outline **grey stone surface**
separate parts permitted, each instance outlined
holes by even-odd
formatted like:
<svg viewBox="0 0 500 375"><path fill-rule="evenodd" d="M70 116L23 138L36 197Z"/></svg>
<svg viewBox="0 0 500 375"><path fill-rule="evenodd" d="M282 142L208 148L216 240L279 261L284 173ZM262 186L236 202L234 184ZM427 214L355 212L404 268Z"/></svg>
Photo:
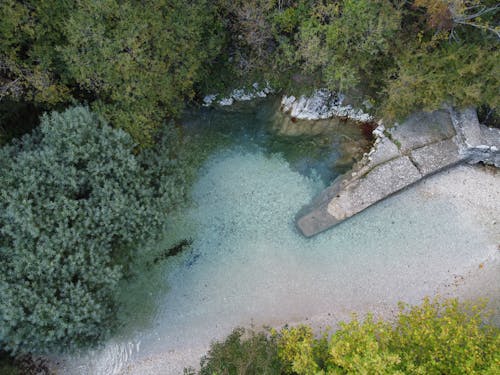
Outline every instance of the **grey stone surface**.
<svg viewBox="0 0 500 375"><path fill-rule="evenodd" d="M373 148L373 152L370 152L369 156L370 164L371 166L375 166L395 158L401 156L398 147L387 137L379 138L379 142L376 143Z"/></svg>
<svg viewBox="0 0 500 375"><path fill-rule="evenodd" d="M491 128L484 125L479 125L481 133L482 144L483 143L487 145L495 147L500 150L500 129L495 128Z"/></svg>
<svg viewBox="0 0 500 375"><path fill-rule="evenodd" d="M339 221L348 218L390 195L419 180L422 177L418 170L408 157L404 156L395 159L376 167L371 171L362 177L353 179L347 186L332 199L328 205L328 213L335 219Z"/></svg>
<svg viewBox="0 0 500 375"><path fill-rule="evenodd" d="M421 147L428 144L451 138L456 134L448 110L439 110L432 112L418 112L413 114L403 123L389 130L392 139L399 144L402 152L406 152L413 149Z"/></svg>
<svg viewBox="0 0 500 375"><path fill-rule="evenodd" d="M473 164L480 162L500 167L500 129L489 128L479 123L475 109L468 108L459 112L451 111L451 117L457 133L456 138L459 144L460 152L467 159L468 163Z"/></svg>
<svg viewBox="0 0 500 375"><path fill-rule="evenodd" d="M291 96L283 96L281 103L281 110L286 113L289 113L291 117L299 119L311 120L326 119L340 116L344 116L357 121L369 121L373 120L372 116L358 108L354 108L350 105L343 102L347 100L343 95L333 92L327 89L315 90L311 96L302 96L298 98Z"/></svg>
<svg viewBox="0 0 500 375"><path fill-rule="evenodd" d="M296 225L302 234L307 237L310 237L326 230L342 221L336 219L328 213L327 205L316 207L316 208L299 217L296 221Z"/></svg>
<svg viewBox="0 0 500 375"><path fill-rule="evenodd" d="M335 181L309 205L301 210L296 218L297 227L305 236L311 236L339 223L365 209L371 205L397 192L431 174L462 162L474 163L483 162L500 167L500 130L491 129L479 124L475 110L471 108L456 112L452 108L428 113L415 113L402 124L390 130L387 138L380 132L375 134L377 139L371 151L345 175Z"/></svg>
<svg viewBox="0 0 500 375"><path fill-rule="evenodd" d="M339 223L339 221L329 214L327 210L328 205L332 198L336 196L342 188L347 177L347 175L343 175L338 177L330 186L325 189L308 205L302 208L296 216L296 225L303 235L309 237L325 230Z"/></svg>
<svg viewBox="0 0 500 375"><path fill-rule="evenodd" d="M482 138L476 111L472 108L468 108L461 111L451 111L451 118L455 129L457 134L457 139L460 144L462 149L466 150L468 148L475 147L482 144Z"/></svg>
<svg viewBox="0 0 500 375"><path fill-rule="evenodd" d="M425 176L439 171L445 168L465 160L465 156L460 154L459 148L453 139L446 140L431 144L411 151L410 155L412 160L423 176Z"/></svg>

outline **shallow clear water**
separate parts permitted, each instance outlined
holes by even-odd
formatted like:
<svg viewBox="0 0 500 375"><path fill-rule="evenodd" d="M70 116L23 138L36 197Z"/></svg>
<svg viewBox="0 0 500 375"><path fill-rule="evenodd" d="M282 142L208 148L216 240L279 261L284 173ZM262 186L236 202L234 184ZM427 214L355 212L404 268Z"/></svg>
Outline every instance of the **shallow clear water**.
<svg viewBox="0 0 500 375"><path fill-rule="evenodd" d="M295 120L294 128L303 129L311 128L311 132L303 131L301 136L283 134L282 124L286 116L281 115L279 109L280 101L275 98L269 98L246 103L238 103L230 107L222 108L199 108L186 112L182 122L183 129L188 134L194 134L207 140L211 140L219 146L236 146L253 151L259 150L268 155L280 154L289 164L291 169L309 177L314 173L320 176L324 183L328 183L341 173L349 169L357 158L361 157L363 151L367 151L370 142L363 136L363 130L359 123L354 121L322 120L313 122L301 120Z"/></svg>
<svg viewBox="0 0 500 375"><path fill-rule="evenodd" d="M239 145L219 150L206 162L193 189L193 206L169 221L169 230L162 246L167 247L181 239L190 238L194 241L189 250L157 266L129 291L133 309L129 311L131 322L126 331L98 350L65 359L62 374L176 374L181 373L182 364L193 365L211 340L223 337L238 325L282 324L328 313L345 319L352 310L364 311L370 307L390 306L401 300L416 303L456 274L461 274L480 259L487 258L494 252L483 231L448 201L437 198L424 198L417 190L410 190L386 200L338 226L311 239L302 238L294 227L293 218L297 211L325 186L321 177L299 171L283 154L275 154L259 147L243 147Z"/></svg>

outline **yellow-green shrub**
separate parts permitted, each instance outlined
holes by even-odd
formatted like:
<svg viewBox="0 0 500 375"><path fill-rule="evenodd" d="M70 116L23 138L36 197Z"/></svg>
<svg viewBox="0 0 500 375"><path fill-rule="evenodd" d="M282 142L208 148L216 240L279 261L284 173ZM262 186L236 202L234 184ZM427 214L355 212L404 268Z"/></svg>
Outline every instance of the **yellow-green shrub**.
<svg viewBox="0 0 500 375"><path fill-rule="evenodd" d="M423 374L463 374L486 373L488 369L499 368L500 337L498 328L484 324L485 314L485 302L476 304L466 303L461 304L455 299L444 301L425 299L421 306L412 307L401 305L397 322L390 341L391 350L398 353L401 358L400 368L406 373Z"/></svg>
<svg viewBox="0 0 500 375"><path fill-rule="evenodd" d="M278 354L284 365L284 369L285 373L292 374L296 373L303 374L311 374L323 373L320 369L322 364L326 358L328 345L327 334L324 334L321 339L316 339L310 327L302 325L297 327L283 329L280 333L275 335L279 337L278 341Z"/></svg>
<svg viewBox="0 0 500 375"><path fill-rule="evenodd" d="M390 324L386 322L374 320L373 315L369 315L362 323L356 318L348 323L341 323L341 327L331 338L328 347L328 352L329 358L328 362L327 373L346 373L369 374L395 374L399 373L397 367L401 360L399 354L390 350L389 345L391 338L392 328Z"/></svg>
<svg viewBox="0 0 500 375"><path fill-rule="evenodd" d="M263 345L267 346L272 359L267 362L273 364L272 370L277 374L315 375L338 374L361 374L372 375L381 374L486 374L491 375L500 373L500 328L488 324L484 301L477 304L467 303L459 303L456 299L444 300L426 298L421 306L400 305L400 311L394 323L374 319L370 314L362 320L355 316L349 323L340 323L340 328L330 336L328 330L318 338L314 336L312 328L305 325L274 331L269 335L260 334L258 343L261 351ZM202 374L258 374L254 368L239 366L244 358L250 359L248 351L255 352L255 335L248 340L242 340L243 331L239 329L224 342L213 344L210 353L202 362ZM225 353L222 357L213 353ZM208 368L213 372L205 372Z"/></svg>

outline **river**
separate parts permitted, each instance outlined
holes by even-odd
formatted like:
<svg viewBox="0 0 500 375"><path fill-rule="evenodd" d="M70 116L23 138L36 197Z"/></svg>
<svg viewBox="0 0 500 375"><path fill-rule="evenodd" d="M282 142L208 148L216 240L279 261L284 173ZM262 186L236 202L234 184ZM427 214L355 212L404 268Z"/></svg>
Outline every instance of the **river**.
<svg viewBox="0 0 500 375"><path fill-rule="evenodd" d="M279 326L288 322L308 321L314 323L347 319L352 311L364 312L369 310L384 313L394 308L399 300L414 304L484 262L497 256L491 233L469 216L445 194L426 194L426 188L414 188L387 199L328 231L310 239L303 238L294 227L294 215L318 193L329 181L346 168L346 164L337 162L347 156L342 153L342 142L362 139L364 133L353 123L335 127L329 134L313 137L279 137L272 131L276 102L265 101L254 105L226 110L204 109L186 114L183 122L186 131L226 140L216 147L201 169L192 191L192 206L169 219L164 239L158 246L167 248L183 239L193 241L187 250L156 265L126 290L128 322L117 335L98 349L79 353L59 359L59 374L180 374L184 366L195 365L212 340L222 338L238 325L261 327L265 325Z"/></svg>

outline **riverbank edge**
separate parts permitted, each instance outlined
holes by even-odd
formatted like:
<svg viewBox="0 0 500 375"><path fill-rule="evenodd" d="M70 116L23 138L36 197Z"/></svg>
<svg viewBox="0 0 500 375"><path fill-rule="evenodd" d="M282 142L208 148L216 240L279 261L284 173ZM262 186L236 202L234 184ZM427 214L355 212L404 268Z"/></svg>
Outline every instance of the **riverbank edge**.
<svg viewBox="0 0 500 375"><path fill-rule="evenodd" d="M483 230L491 246L496 248L496 252L487 259L476 259L466 272L456 274L449 269L449 278L435 287L434 293L428 297L457 298L462 301L489 298L489 308L494 310L499 319L495 321L500 327L500 288L496 287L500 284L500 232L496 221L500 214L500 175L495 168L478 165L461 165L455 168L442 171L413 185L408 189L416 189L423 199L432 199L436 197L448 199L450 203L467 213L471 225L476 225ZM360 306L355 309L347 309L333 305L331 310L311 316L305 316L300 319L283 317L283 319L262 321L252 320L241 326L258 330L269 327L278 329L286 325L293 326L303 324L310 325L316 333L327 328L334 330L341 321L349 321L353 313L361 317L370 312L380 319L392 320L398 311L397 304L388 304L381 300L380 303ZM125 375L140 374L152 374L159 369L165 374L181 374L184 368L191 366L198 369L199 361L209 348L209 343L198 345L152 356L128 365L121 374ZM221 340L231 332L221 332L214 340Z"/></svg>

